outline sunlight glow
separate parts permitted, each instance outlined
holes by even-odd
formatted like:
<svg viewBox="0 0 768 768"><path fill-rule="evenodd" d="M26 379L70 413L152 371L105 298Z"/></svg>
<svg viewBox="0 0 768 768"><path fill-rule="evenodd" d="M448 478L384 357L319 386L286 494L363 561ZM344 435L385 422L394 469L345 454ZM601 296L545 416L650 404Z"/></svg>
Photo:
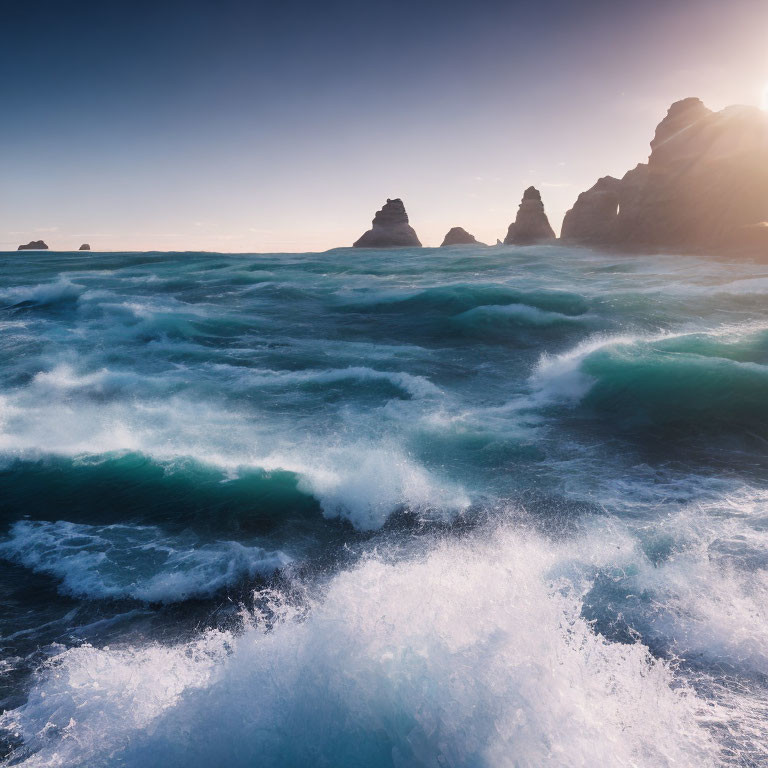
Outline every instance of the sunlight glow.
<svg viewBox="0 0 768 768"><path fill-rule="evenodd" d="M766 111L768 111L768 83L764 86L763 90L761 104L761 108Z"/></svg>

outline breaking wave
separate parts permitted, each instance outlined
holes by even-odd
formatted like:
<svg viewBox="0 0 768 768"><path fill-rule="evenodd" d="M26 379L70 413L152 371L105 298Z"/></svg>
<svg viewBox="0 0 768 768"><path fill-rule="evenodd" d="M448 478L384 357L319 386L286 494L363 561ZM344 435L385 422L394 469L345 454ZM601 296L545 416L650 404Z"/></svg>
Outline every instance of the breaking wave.
<svg viewBox="0 0 768 768"><path fill-rule="evenodd" d="M117 599L130 598L142 601L168 603L210 596L244 579L252 579L257 575L268 576L290 563L290 558L281 552L269 552L258 546L246 546L234 541L200 543L195 535L171 537L154 527L118 524L103 526L80 525L68 522L39 522L22 520L12 526L9 539L0 544L0 556L57 579L63 594L90 599Z"/></svg>
<svg viewBox="0 0 768 768"><path fill-rule="evenodd" d="M49 307L77 302L86 290L84 286L79 285L67 278L60 278L54 281L28 286L22 286L0 290L0 301L6 305L0 309L16 309L26 307Z"/></svg>
<svg viewBox="0 0 768 768"><path fill-rule="evenodd" d="M126 766L250 766L256 753L264 766L323 764L350 766L424 765L431 761L449 765L553 765L612 764L656 767L683 764L715 765L719 750L704 726L707 713L702 701L641 645L610 642L595 632L581 614L583 599L578 589L552 575L559 555L542 541L499 528L484 541L438 543L418 557L392 561L377 555L334 577L321 597L307 597L299 603L269 592L260 593L262 612L246 616L242 633L208 632L188 644L115 649L84 646L55 655L41 672L25 706L4 716L5 724L25 739L26 766L104 766L118 762Z"/></svg>
<svg viewBox="0 0 768 768"><path fill-rule="evenodd" d="M580 405L582 412L612 419L614 424L630 429L657 426L689 432L751 432L768 438L768 335L760 332L740 339L725 339L719 334L668 334L653 338L630 336L592 339L561 355L542 357L532 378L535 395L544 403L560 402Z"/></svg>

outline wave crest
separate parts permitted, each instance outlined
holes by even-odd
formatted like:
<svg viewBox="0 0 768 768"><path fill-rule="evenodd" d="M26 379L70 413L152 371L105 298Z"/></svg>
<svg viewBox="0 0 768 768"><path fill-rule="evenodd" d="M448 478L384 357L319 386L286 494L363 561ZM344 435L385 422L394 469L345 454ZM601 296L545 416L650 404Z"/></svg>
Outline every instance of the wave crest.
<svg viewBox="0 0 768 768"><path fill-rule="evenodd" d="M592 339L561 355L541 358L531 381L536 402L541 405L562 404L577 405L583 415L610 416L614 425L632 428L654 426L698 432L725 431L735 433L744 429L768 438L768 352L765 334L749 334L746 339L728 339L716 333L668 334L652 337L626 336Z"/></svg>

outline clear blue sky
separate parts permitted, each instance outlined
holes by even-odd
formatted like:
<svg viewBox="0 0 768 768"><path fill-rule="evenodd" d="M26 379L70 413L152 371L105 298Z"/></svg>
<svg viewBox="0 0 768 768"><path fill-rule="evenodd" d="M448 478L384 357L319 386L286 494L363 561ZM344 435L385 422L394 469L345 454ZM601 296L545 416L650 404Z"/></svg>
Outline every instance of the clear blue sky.
<svg viewBox="0 0 768 768"><path fill-rule="evenodd" d="M538 185L555 229L578 193L606 173L620 174L646 158L654 127L673 100L696 94L714 109L733 103L760 103L768 76L768 4L763 0L631 0L567 0L534 2L393 0L389 2L243 2L231 0L48 2L2 2L0 53L0 147L0 249L41 237L60 250L88 241L95 249L158 249L244 251L320 250L357 239L386 197L402 196L421 241L437 245L450 226L462 226L488 242L503 236L526 186Z"/></svg>

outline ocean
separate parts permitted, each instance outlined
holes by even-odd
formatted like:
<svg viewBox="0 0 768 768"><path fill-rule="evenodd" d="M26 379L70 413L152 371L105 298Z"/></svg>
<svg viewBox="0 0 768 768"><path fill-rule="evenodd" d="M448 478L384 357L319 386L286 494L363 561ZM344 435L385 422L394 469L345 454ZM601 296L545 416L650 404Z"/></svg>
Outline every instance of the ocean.
<svg viewBox="0 0 768 768"><path fill-rule="evenodd" d="M0 255L0 693L3 766L324 767L759 766L768 759L768 265L665 254L624 256L545 246L276 254L20 252Z"/></svg>

